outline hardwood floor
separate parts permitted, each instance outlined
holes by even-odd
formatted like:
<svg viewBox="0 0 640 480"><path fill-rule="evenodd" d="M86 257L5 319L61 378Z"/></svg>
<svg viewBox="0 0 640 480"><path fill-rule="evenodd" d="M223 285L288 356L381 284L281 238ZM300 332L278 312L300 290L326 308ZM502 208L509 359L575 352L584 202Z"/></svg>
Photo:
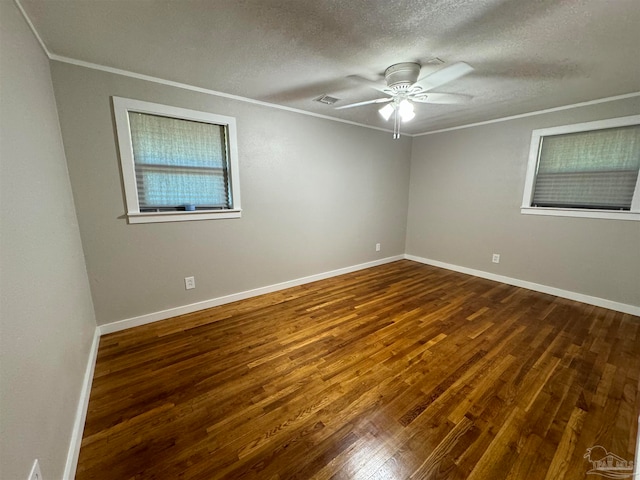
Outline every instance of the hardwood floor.
<svg viewBox="0 0 640 480"><path fill-rule="evenodd" d="M406 479L585 479L592 466L584 454L597 444L625 459L634 460L639 403L640 344L638 337L640 318L408 261L401 261L105 336L101 340L77 473L77 479Z"/></svg>

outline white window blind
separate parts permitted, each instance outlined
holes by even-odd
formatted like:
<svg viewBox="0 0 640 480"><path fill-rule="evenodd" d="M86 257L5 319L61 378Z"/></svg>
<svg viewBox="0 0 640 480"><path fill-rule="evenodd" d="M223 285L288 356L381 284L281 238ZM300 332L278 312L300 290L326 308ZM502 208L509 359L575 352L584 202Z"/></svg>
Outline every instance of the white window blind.
<svg viewBox="0 0 640 480"><path fill-rule="evenodd" d="M640 169L640 125L627 126L541 137L541 143L531 205L535 207L548 207L613 210L630 210L638 180L638 173Z"/></svg>
<svg viewBox="0 0 640 480"><path fill-rule="evenodd" d="M113 110L115 119L128 223L142 223L173 222L241 218L241 207L236 122L235 118L214 113L193 110L132 99L113 97Z"/></svg>
<svg viewBox="0 0 640 480"><path fill-rule="evenodd" d="M230 202L226 132L225 126L188 120L130 111L129 120L140 211L170 210L184 209L186 205L192 205L199 209L226 209L231 207Z"/></svg>

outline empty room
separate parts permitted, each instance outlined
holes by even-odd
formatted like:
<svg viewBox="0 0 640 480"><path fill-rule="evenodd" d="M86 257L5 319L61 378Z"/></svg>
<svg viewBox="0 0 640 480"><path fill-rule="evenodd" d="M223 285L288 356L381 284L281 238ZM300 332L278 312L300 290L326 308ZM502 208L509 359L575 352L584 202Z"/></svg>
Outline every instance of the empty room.
<svg viewBox="0 0 640 480"><path fill-rule="evenodd" d="M638 0L482 0L333 1L329 0L0 0L0 261L0 476L3 480L256 479L633 479L638 475L640 394L640 8Z"/></svg>

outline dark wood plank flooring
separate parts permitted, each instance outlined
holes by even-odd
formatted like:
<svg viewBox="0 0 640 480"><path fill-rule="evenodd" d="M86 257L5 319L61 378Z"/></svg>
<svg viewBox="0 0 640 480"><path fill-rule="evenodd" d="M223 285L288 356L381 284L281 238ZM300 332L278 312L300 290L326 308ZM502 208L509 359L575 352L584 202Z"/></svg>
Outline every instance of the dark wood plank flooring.
<svg viewBox="0 0 640 480"><path fill-rule="evenodd" d="M401 261L101 337L76 479L493 479L585 479L592 466L584 455L589 447L599 445L623 458L633 460L636 441L640 363L639 317L620 313L408 261Z"/></svg>

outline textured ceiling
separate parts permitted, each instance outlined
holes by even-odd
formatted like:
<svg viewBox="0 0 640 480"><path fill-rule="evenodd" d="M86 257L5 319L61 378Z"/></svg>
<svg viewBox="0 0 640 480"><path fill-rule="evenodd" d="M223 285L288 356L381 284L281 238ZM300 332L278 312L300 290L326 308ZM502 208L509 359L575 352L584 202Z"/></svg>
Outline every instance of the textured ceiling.
<svg viewBox="0 0 640 480"><path fill-rule="evenodd" d="M377 115L377 104L341 111L311 100L325 93L343 100L334 106L380 97L379 93L348 78L352 74L378 80L388 65L410 61L425 62L436 56L445 61L443 65L425 65L421 75L462 60L476 68L474 72L434 91L468 94L475 98L466 105L417 105L415 119L402 128L409 133L418 133L632 92L640 91L640 0L627 0L207 0L19 0L51 54L153 76L383 128L391 128Z"/></svg>

